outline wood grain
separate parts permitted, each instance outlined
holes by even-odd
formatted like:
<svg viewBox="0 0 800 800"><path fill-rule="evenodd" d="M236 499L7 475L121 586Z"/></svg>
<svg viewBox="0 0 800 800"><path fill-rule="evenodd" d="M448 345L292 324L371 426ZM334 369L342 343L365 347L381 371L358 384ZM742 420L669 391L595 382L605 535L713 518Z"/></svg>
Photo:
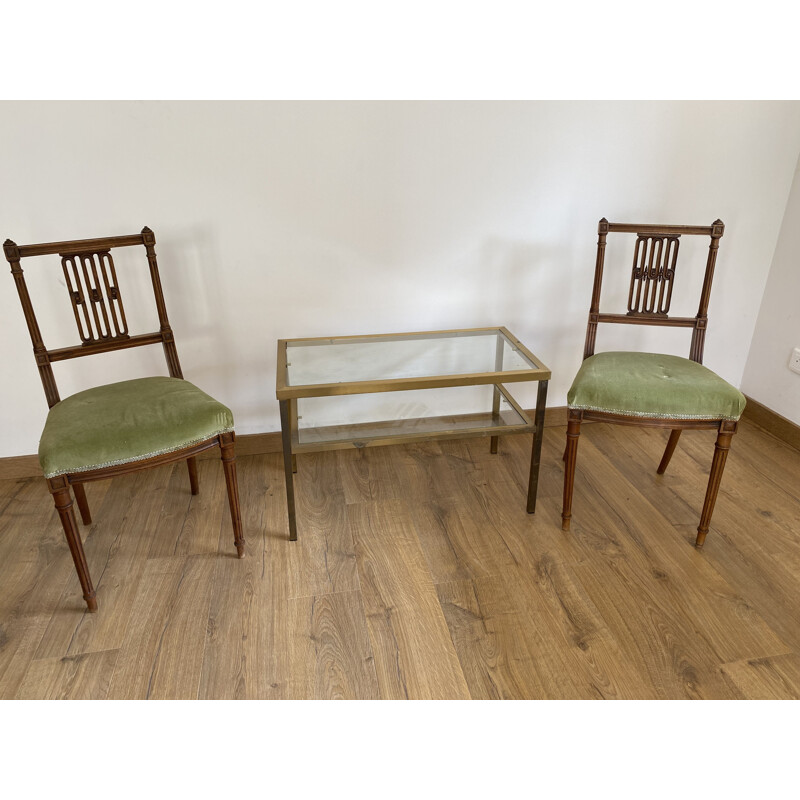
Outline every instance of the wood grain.
<svg viewBox="0 0 800 800"><path fill-rule="evenodd" d="M582 429L572 531L559 529L564 428L545 429L537 514L524 513L530 436L503 437L497 455L478 439L300 456L295 478L302 534L297 542L288 542L282 459L278 453L239 457L240 498L248 539L246 559L236 560L219 459L199 460L200 494L192 498L182 462L86 486L95 522L79 530L103 600L98 614L86 614L62 531L42 480L0 481L0 698L486 698L528 699L561 698L800 698L800 620L796 611L800 582L800 452L744 420L730 455L710 538L702 553L690 546L713 447L713 432L684 432L665 476L655 474L668 432L586 424Z"/></svg>
<svg viewBox="0 0 800 800"><path fill-rule="evenodd" d="M360 591L326 594L319 597L303 597L290 600L291 662L295 665L305 665L308 669L296 671L292 679L290 697L298 699L379 699L380 694Z"/></svg>
<svg viewBox="0 0 800 800"><path fill-rule="evenodd" d="M107 698L110 683L119 651L115 650L108 650L58 658L50 658L32 661L17 694L17 699L43 699L47 700L80 699L101 700Z"/></svg>
<svg viewBox="0 0 800 800"><path fill-rule="evenodd" d="M187 558L179 557L148 560L141 579L135 605L126 632L125 641L120 649L108 694L109 699L197 699L203 660L203 653L216 558L196 556Z"/></svg>
<svg viewBox="0 0 800 800"><path fill-rule="evenodd" d="M356 553L367 624L382 697L396 699L469 699L469 694L430 574L403 501L390 500L383 503L369 503L347 506L347 519L356 541Z"/></svg>
<svg viewBox="0 0 800 800"><path fill-rule="evenodd" d="M751 699L778 700L800 699L800 656L796 652L782 655L738 662L723 665L721 669L745 696Z"/></svg>

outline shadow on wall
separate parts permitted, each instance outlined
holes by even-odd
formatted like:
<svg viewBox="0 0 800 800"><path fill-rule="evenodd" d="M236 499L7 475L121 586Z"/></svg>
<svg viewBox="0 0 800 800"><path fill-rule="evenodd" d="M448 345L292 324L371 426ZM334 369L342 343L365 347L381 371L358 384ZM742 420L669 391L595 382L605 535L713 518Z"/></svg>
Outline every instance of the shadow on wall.
<svg viewBox="0 0 800 800"><path fill-rule="evenodd" d="M228 293L224 277L224 262L218 246L217 238L211 235L206 226L193 226L184 228L173 228L159 240L159 232L156 231L159 267L171 325L174 331L184 377L224 402L232 403L242 390L242 366L230 355L237 352L236 327L220 324Z"/></svg>
<svg viewBox="0 0 800 800"><path fill-rule="evenodd" d="M497 324L504 324L549 365L568 363L575 358L576 344L582 339L590 289L581 278L583 274L590 275L591 265L577 249L566 250L562 245L489 238L481 246L477 254L480 274L473 277L472 290L475 294L474 306L486 308L486 314ZM577 276L576 280L564 280L569 275Z"/></svg>

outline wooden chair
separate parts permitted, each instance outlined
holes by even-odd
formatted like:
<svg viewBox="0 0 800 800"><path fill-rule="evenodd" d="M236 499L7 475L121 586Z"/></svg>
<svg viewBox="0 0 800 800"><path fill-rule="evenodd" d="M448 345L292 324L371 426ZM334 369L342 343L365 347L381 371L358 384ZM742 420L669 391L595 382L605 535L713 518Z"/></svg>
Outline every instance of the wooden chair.
<svg viewBox="0 0 800 800"><path fill-rule="evenodd" d="M89 611L97 611L97 602L76 521L70 490L72 486L84 525L92 523L83 484L180 460L187 460L191 492L196 495L199 490L195 455L212 447L220 447L237 552L240 559L245 553L239 506L234 447L233 417L229 409L184 380L167 314L158 271L154 233L146 226L140 234L19 246L9 239L3 245L19 294L50 411L39 446L40 463L60 517ZM97 387L60 400L51 363L73 358L157 343L162 343L170 377L150 377ZM58 254L82 344L48 351L44 345L20 264L22 258ZM129 335L111 249L138 245L145 248L160 326L157 332Z"/></svg>
<svg viewBox="0 0 800 800"><path fill-rule="evenodd" d="M605 218L600 221L594 284L587 331L583 363L568 393L568 418L562 520L562 530L569 530L572 513L573 484L581 422L587 420L653 427L669 428L671 432L657 474L665 473L682 431L686 429L714 429L718 431L710 475L696 540L696 548L702 547L707 534L731 440L745 405L744 395L702 364L709 298L720 239L724 232L724 225L719 219L710 226L644 225L609 223ZM622 323L692 328L689 358L649 353L613 352L594 354L598 323ZM710 236L710 242L698 311L695 317L669 317L669 310L681 236ZM599 306L607 237L608 233L635 233L636 237L626 314L600 313Z"/></svg>

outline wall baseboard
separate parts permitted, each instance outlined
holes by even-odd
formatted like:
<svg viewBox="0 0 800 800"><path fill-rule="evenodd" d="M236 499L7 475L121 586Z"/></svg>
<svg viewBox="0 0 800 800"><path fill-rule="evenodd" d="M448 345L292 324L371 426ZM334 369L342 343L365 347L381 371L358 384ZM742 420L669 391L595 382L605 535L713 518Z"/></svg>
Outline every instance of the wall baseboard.
<svg viewBox="0 0 800 800"><path fill-rule="evenodd" d="M742 417L758 425L765 430L800 451L800 426L787 419L746 395L747 403Z"/></svg>
<svg viewBox="0 0 800 800"><path fill-rule="evenodd" d="M237 456L277 453L282 451L281 436L280 431L255 434L240 435L236 437L236 452ZM42 477L42 473L37 455L24 455L0 458L0 480L15 480L32 477ZM545 416L545 427L566 426L567 416L567 407L555 407L546 409ZM209 450L197 456L201 459L218 457L218 452L214 450ZM532 416L534 411L527 412Z"/></svg>

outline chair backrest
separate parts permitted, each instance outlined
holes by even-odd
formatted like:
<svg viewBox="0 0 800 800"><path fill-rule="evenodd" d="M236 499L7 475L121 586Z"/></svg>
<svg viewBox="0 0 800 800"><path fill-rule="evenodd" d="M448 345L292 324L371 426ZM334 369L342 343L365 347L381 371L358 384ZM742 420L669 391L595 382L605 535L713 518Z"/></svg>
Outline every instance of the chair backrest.
<svg viewBox="0 0 800 800"><path fill-rule="evenodd" d="M34 354L50 408L60 400L51 364L58 361L122 349L159 343L163 345L170 377L183 378L172 331L168 319L159 275L155 250L155 234L145 226L140 234L18 246L8 238L4 244L5 255L10 264L33 345ZM45 348L20 264L21 258L59 254L81 341L80 345L51 350ZM160 326L160 331L135 335L129 334L111 249L143 244L146 252Z"/></svg>
<svg viewBox="0 0 800 800"><path fill-rule="evenodd" d="M622 323L693 328L689 358L702 364L705 333L707 328L707 312L719 241L724 232L724 224L718 219L710 227L695 226L609 223L604 217L598 224L598 242L594 284L585 344L584 359L594 354L597 327L599 323ZM688 235L709 236L710 242L698 311L695 317L669 317L669 312L681 236ZM629 292L627 314L600 313L599 307L607 234L616 232L636 234Z"/></svg>

